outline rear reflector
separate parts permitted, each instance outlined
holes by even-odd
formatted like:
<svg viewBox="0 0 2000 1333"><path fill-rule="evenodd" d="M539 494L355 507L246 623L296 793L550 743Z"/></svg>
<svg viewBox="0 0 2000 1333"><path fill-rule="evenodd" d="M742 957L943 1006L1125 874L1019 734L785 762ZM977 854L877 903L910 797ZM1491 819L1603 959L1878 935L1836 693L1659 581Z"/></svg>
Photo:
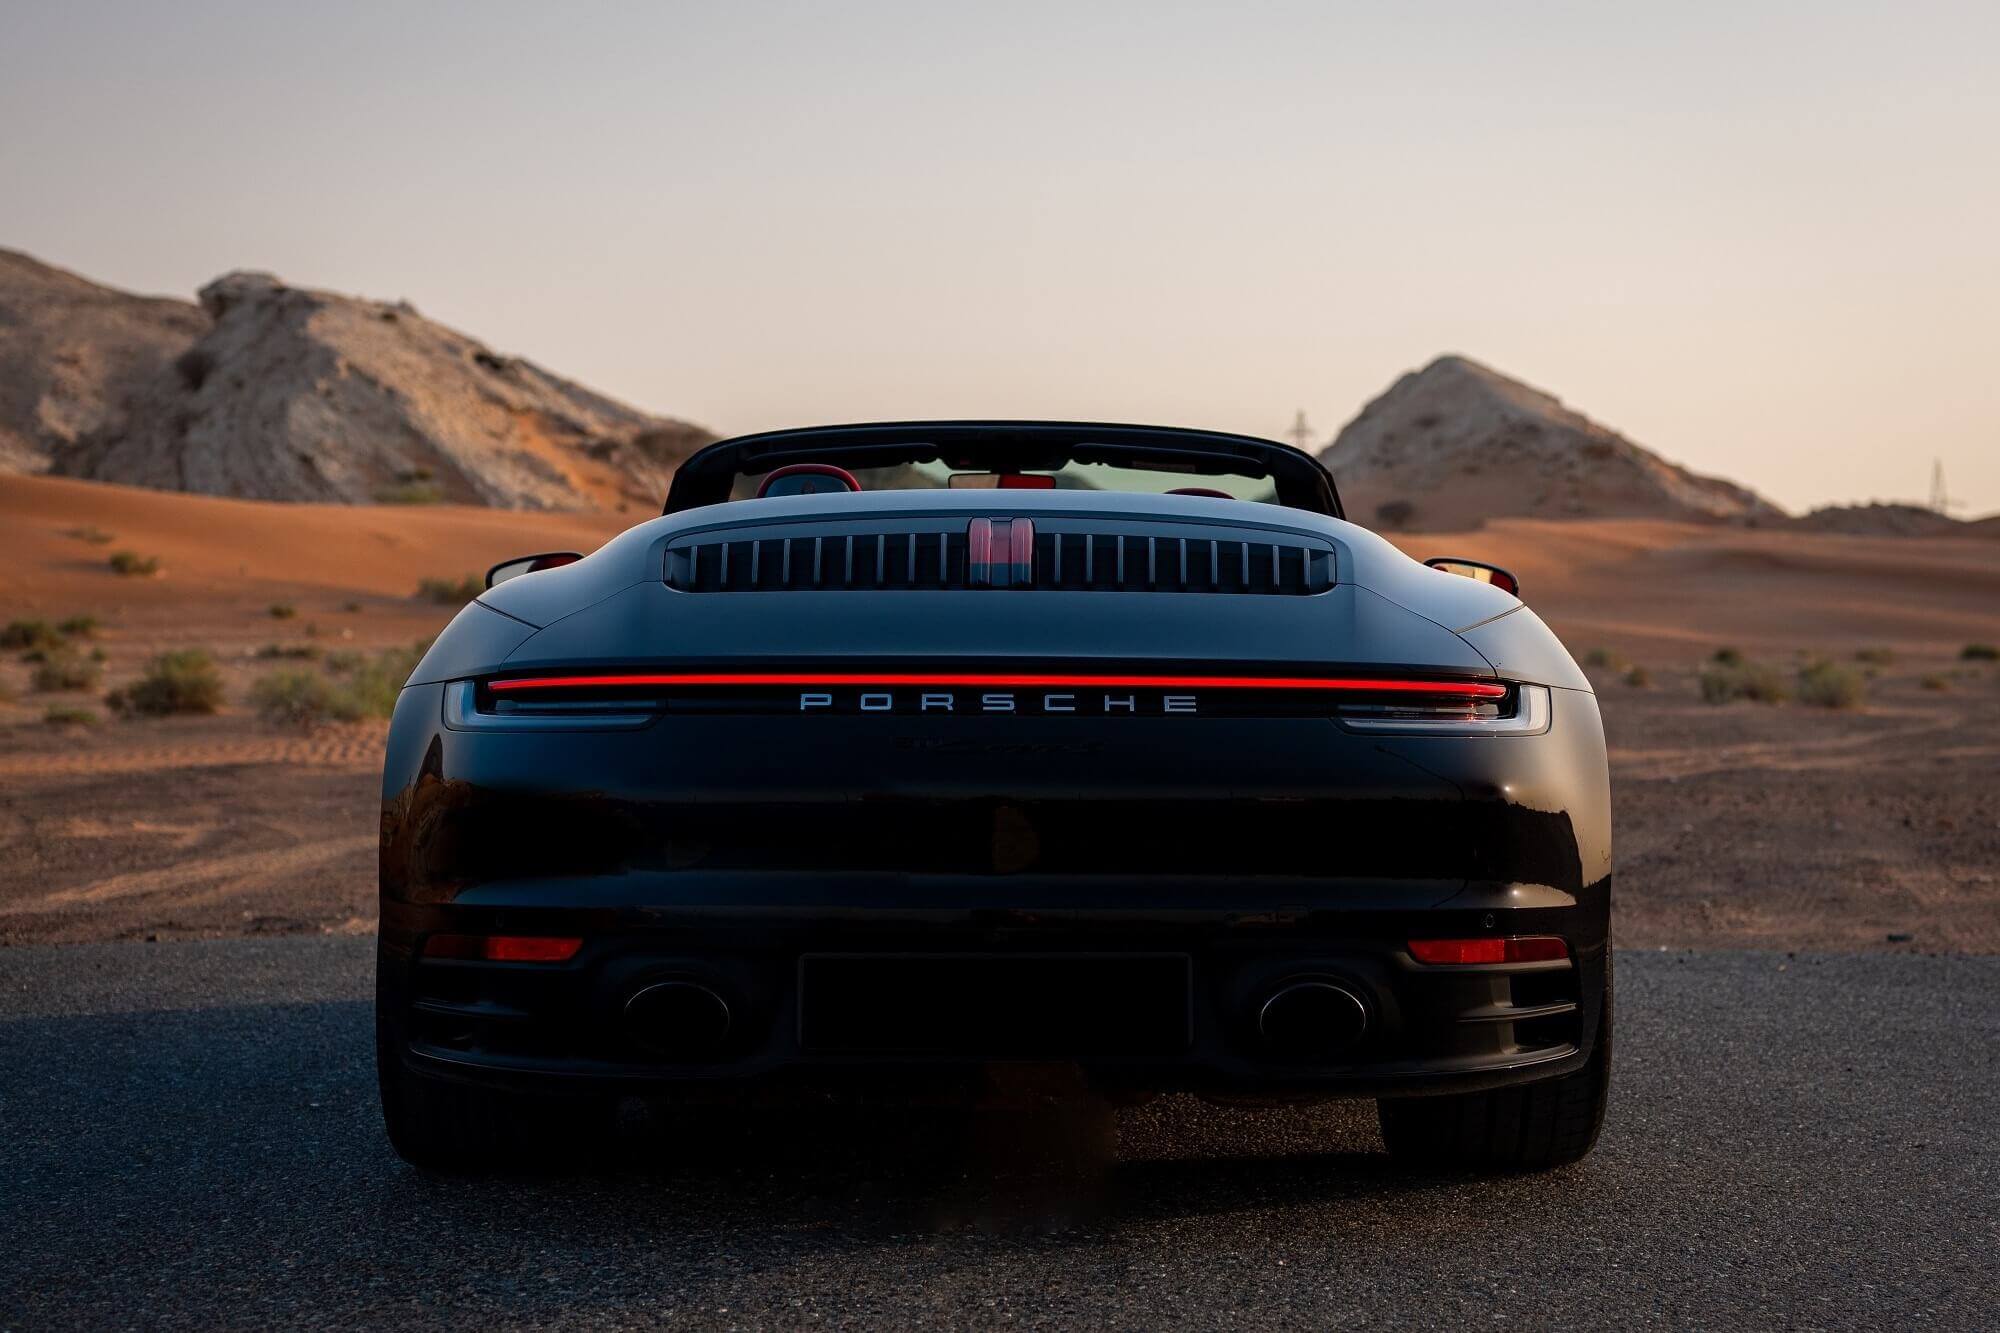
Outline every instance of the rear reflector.
<svg viewBox="0 0 2000 1333"><path fill-rule="evenodd" d="M574 957L581 948L582 940L574 937L490 936L441 934L430 936L425 942L422 953L425 957L466 960L512 962L562 962Z"/></svg>
<svg viewBox="0 0 2000 1333"><path fill-rule="evenodd" d="M1417 961L1428 964L1496 964L1563 960L1569 956L1565 941L1557 936L1534 936L1527 937L1427 940L1409 940L1409 951Z"/></svg>

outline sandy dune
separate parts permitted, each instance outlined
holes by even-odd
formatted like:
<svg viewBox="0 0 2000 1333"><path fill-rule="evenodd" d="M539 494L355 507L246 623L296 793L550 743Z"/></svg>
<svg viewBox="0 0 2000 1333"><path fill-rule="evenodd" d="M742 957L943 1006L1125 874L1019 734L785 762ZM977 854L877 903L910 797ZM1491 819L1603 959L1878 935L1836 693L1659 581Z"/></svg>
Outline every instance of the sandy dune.
<svg viewBox="0 0 2000 1333"><path fill-rule="evenodd" d="M1470 533L1393 534L1391 540L1415 558L1457 554L1501 565L1521 577L1526 598L1578 654L1600 644L1649 662L1697 661L1723 645L1775 657L1803 648L1844 657L1868 645L1890 647L1907 656L1950 657L1969 641L1995 641L2000 634L2000 544L1983 539L1866 537L1643 520L1502 520Z"/></svg>
<svg viewBox="0 0 2000 1333"><path fill-rule="evenodd" d="M2000 953L2000 669L1955 660L1967 641L2000 642L2000 542L1961 538L1882 539L1640 521L1500 520L1475 533L1397 537L1411 554L1484 557L1520 573L1530 601L1580 655L1597 646L1649 668L1651 686L1631 687L1616 670L1596 670L1612 745L1619 826L1618 936L1628 945L1725 944L1876 948L1906 934L1905 947ZM381 649L434 633L453 610L412 597L419 578L465 576L514 553L591 548L642 514L532 514L454 507L340 507L231 501L48 478L0 477L0 620L96 615L106 659L103 687L86 695L39 695L13 653L0 666L0 844L0 942L371 929L379 722L301 731L262 724L240 702L253 680L278 664L255 656L267 644ZM1850 712L1699 701L1695 667L1723 643L1788 668L1801 653L1851 660L1858 649L1887 650L1865 708ZM40 720L52 701L93 706L159 650L204 646L221 660L233 704L221 715L54 729ZM122 578L107 567L108 552L127 549L162 560L159 577ZM112 536L106 543L69 535L89 527ZM273 619L272 604L294 606L294 618Z"/></svg>

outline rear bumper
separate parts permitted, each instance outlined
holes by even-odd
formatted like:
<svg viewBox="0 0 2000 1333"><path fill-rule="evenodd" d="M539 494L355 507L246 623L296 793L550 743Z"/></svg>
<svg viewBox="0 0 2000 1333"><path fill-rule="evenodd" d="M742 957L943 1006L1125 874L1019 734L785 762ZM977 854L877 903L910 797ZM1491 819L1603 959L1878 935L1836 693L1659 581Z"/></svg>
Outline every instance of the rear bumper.
<svg viewBox="0 0 2000 1333"><path fill-rule="evenodd" d="M642 732L546 736L464 733L440 725L440 688L411 687L397 710L385 780L378 1014L387 1054L433 1074L525 1090L651 1093L720 1098L834 1091L866 1096L975 1095L1010 1065L1061 1062L1112 1092L1191 1091L1247 1099L1447 1093L1558 1076L1582 1066L1597 1040L1605 975L1610 885L1608 794L1594 699L1559 689L1548 735L1471 741L1344 735L1329 722L1213 719L1190 725L1137 719L1090 731L1053 719L873 727L859 719L669 718ZM1273 997L1300 983L1337 989L1362 1016L1352 1040L1306 1051L1275 1042L1259 1023ZM727 1032L711 1046L679 1044L631 1013L633 996L661 984L699 986L728 1006ZM1557 963L1433 967L1413 960L1409 939L1559 935L1570 957ZM424 940L435 933L569 936L584 942L564 963L494 963L425 958Z"/></svg>
<svg viewBox="0 0 2000 1333"><path fill-rule="evenodd" d="M1494 912L1454 909L1353 912L1300 902L1206 906L1099 902L1055 908L911 902L915 884L871 900L852 894L840 909L601 910L406 907L384 916L380 979L385 1036L415 1068L522 1090L717 1095L793 1090L904 1094L974 1090L997 1063L1065 1061L1107 1091L1195 1091L1251 1099L1463 1091L1560 1075L1581 1065L1597 1038L1605 961L1604 884L1576 907ZM1335 986L1358 1000L1366 1025L1339 1049L1301 1050L1262 1022L1274 997L1301 983ZM583 948L567 963L491 963L423 958L422 939L432 931L581 935ZM1436 966L1414 961L1407 940L1494 934L1561 935L1572 956L1556 963ZM728 1006L727 1032L686 1042L633 1012L632 997L662 983L699 985ZM998 1029L977 998L1030 1010L1023 1025ZM884 994L905 1002L916 1019L881 1008Z"/></svg>

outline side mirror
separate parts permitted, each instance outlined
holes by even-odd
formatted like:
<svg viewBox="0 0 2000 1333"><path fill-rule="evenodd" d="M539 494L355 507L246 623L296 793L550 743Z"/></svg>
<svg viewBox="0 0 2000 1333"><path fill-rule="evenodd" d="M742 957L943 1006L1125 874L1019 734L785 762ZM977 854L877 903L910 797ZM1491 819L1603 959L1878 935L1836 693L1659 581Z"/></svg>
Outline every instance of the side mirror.
<svg viewBox="0 0 2000 1333"><path fill-rule="evenodd" d="M582 559L581 554L574 552L554 552L516 558L496 564L487 571L485 578L485 587L490 589L498 584L521 575L570 564Z"/></svg>
<svg viewBox="0 0 2000 1333"><path fill-rule="evenodd" d="M1454 557L1438 557L1424 561L1428 567L1490 584L1518 598L1520 594L1519 580L1509 571L1484 562Z"/></svg>

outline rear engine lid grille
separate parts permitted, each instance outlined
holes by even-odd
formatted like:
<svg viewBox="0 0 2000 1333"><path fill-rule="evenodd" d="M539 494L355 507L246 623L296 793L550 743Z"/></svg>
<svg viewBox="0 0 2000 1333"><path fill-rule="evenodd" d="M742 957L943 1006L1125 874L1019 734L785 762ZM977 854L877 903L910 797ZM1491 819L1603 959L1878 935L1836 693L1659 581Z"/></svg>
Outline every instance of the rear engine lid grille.
<svg viewBox="0 0 2000 1333"><path fill-rule="evenodd" d="M669 587L692 593L794 591L1007 590L1167 592L1306 596L1327 591L1336 582L1335 557L1331 543L1297 533L1205 524L1018 517L792 524L705 532L673 541L666 552L664 578Z"/></svg>

